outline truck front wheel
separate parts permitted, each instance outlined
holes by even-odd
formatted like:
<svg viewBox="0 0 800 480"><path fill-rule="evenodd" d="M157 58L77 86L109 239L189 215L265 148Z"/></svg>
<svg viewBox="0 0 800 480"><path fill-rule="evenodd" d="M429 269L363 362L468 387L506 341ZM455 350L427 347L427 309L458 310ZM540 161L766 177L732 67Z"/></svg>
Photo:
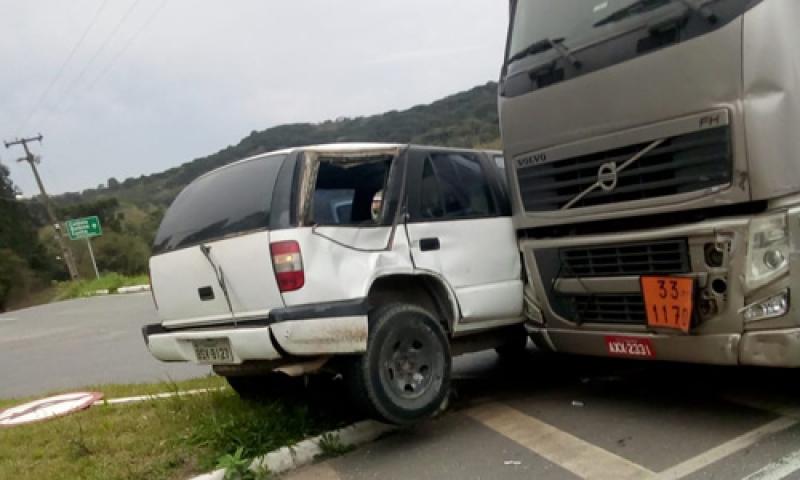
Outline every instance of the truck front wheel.
<svg viewBox="0 0 800 480"><path fill-rule="evenodd" d="M354 358L348 375L354 399L366 408L370 414L383 421L395 424L408 424L431 416L439 410L449 393L451 366L452 361L447 337L441 325L431 313L417 306L406 304L393 304L377 308L370 316L367 351L361 356Z"/></svg>

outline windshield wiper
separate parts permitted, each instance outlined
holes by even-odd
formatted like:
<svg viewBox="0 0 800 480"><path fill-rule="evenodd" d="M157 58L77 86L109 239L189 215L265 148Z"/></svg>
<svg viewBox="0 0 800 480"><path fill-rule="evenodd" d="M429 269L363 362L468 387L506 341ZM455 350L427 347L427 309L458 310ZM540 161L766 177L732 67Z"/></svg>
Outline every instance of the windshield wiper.
<svg viewBox="0 0 800 480"><path fill-rule="evenodd" d="M214 270L216 280L222 291L232 319L235 327L237 324L237 319L232 304L224 272L221 266L217 266L213 259L211 257L211 247L207 245L203 244L199 246L201 251Z"/></svg>
<svg viewBox="0 0 800 480"><path fill-rule="evenodd" d="M690 10L704 18L705 20L711 24L716 24L719 19L715 12L709 5L717 0L706 1L697 3L690 0L678 0L690 9Z"/></svg>
<svg viewBox="0 0 800 480"><path fill-rule="evenodd" d="M593 24L594 28L617 22L631 16L640 14L668 4L674 1L683 5L692 12L699 15L712 24L717 23L718 17L708 4L712 3L716 0L698 2L691 0L638 0L620 9L613 12L597 22Z"/></svg>
<svg viewBox="0 0 800 480"><path fill-rule="evenodd" d="M552 49L556 51L562 58L566 60L576 68L581 68L581 62L575 58L571 50L567 47L563 45L565 38L545 38L531 44L526 48L508 58L506 65L522 59L529 56L540 54Z"/></svg>

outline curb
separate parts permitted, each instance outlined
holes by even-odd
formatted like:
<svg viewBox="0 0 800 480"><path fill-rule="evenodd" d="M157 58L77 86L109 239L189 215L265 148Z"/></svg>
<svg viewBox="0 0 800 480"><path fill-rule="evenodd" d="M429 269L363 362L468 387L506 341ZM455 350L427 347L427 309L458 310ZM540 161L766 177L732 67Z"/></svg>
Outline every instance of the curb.
<svg viewBox="0 0 800 480"><path fill-rule="evenodd" d="M270 474L276 475L311 464L315 459L324 453L319 443L325 438L330 441L331 438L336 439L344 446L355 447L371 442L386 434L395 431L398 427L369 420L365 420L351 425L338 430L327 432L312 438L304 440L292 446L280 448L254 460L250 466L251 471L266 468ZM225 471L221 469L191 478L190 480L224 480Z"/></svg>
<svg viewBox="0 0 800 480"><path fill-rule="evenodd" d="M94 291L90 294L86 295L86 297L105 296L121 294L127 294L148 292L151 290L151 286L148 283L143 285L129 286L125 287L121 287L117 289L112 293L109 289L103 289Z"/></svg>
<svg viewBox="0 0 800 480"><path fill-rule="evenodd" d="M151 286L147 284L143 285L140 285L124 287L117 288L117 293L122 294L133 293L146 292L151 290Z"/></svg>

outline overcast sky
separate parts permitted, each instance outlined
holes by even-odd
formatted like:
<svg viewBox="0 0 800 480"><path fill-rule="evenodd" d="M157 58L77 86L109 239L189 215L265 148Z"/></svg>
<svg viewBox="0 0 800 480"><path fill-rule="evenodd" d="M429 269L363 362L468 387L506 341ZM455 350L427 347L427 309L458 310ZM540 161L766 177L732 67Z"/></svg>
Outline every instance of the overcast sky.
<svg viewBox="0 0 800 480"><path fill-rule="evenodd" d="M44 157L41 171L48 189L54 193L92 188L112 177L119 179L160 171L232 145L251 132L288 122L316 122L341 116L367 115L429 102L497 78L502 55L508 9L504 0L0 0L0 138L5 140L42 133L46 139L33 149ZM28 196L37 192L28 166L14 162L23 151L1 149L0 161L11 168L12 178Z"/></svg>

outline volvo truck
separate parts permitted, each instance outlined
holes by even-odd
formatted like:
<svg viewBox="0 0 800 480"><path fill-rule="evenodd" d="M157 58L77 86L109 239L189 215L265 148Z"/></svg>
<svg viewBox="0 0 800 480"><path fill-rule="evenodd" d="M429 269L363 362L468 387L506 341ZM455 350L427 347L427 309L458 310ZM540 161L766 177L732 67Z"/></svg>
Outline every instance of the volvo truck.
<svg viewBox="0 0 800 480"><path fill-rule="evenodd" d="M528 332L540 348L577 354L729 365L800 367L800 121L800 2L791 0L512 0L506 52L499 85L499 109L513 215L527 278L526 311Z"/></svg>

